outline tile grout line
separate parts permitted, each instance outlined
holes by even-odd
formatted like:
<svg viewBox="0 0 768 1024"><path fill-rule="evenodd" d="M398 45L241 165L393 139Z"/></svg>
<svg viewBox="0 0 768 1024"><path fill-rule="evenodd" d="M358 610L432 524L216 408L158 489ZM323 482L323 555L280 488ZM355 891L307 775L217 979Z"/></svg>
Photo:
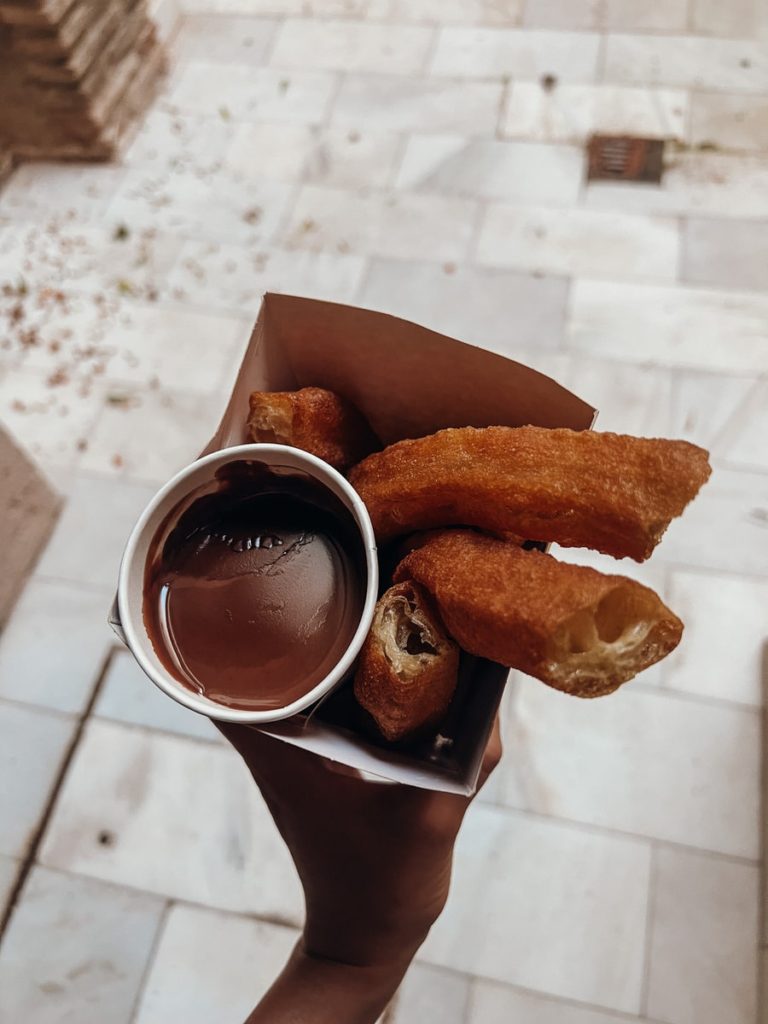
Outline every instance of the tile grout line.
<svg viewBox="0 0 768 1024"><path fill-rule="evenodd" d="M760 715L763 706L718 697L677 688L669 679L670 668L662 659L661 666L663 682L659 684L648 683L640 680L634 684L631 692L643 693L685 701L716 710L729 710L737 712L746 712L752 715Z"/></svg>
<svg viewBox="0 0 768 1024"><path fill-rule="evenodd" d="M59 875L92 881L102 886L129 892L154 899L158 903L167 903L171 905L188 907L197 911L237 918L241 920L263 923L274 927L286 929L293 932L300 932L304 922L300 920L293 921L278 914L263 914L233 909L199 901L192 898L175 896L166 892L144 888L136 884L88 873L80 869L74 870L44 863L45 870Z"/></svg>
<svg viewBox="0 0 768 1024"><path fill-rule="evenodd" d="M656 843L652 841L650 849L650 860L646 911L643 962L643 973L641 981L639 1011L641 1016L647 1016L650 989L652 945L655 922L654 904L656 888L657 870L657 850Z"/></svg>
<svg viewBox="0 0 768 1024"><path fill-rule="evenodd" d="M129 1024L134 1024L137 1020L143 998L150 975L166 930L171 910L176 901L168 898L164 904L159 921L148 952L146 962L137 986L136 993L128 1019Z"/></svg>
<svg viewBox="0 0 768 1024"><path fill-rule="evenodd" d="M486 975L470 974L452 967L422 959L416 957L415 963L449 975L467 980L469 991L465 1005L466 1015L463 1024L484 1024L480 1021L475 1022L472 1016L476 1004L475 993L478 983L485 983L516 993L540 999L562 1008L566 1007L574 1010L589 1011L610 1017L612 1023L614 1019L639 1024L670 1024L651 1017L642 1017L637 1013L553 993L543 989L538 989L502 980Z"/></svg>
<svg viewBox="0 0 768 1024"><path fill-rule="evenodd" d="M764 1024L768 1019L768 958L764 950L768 944L768 825L766 825L766 813L768 813L768 641L763 646L761 667L762 685L764 700L762 719L760 782L761 786L759 810L760 818L759 836L760 852L758 925L757 1018L758 1024Z"/></svg>
<svg viewBox="0 0 768 1024"><path fill-rule="evenodd" d="M688 854L698 855L715 860L753 868L760 865L758 858L708 848L684 843L658 836L653 836L616 827L550 814L524 807L507 804L500 797L487 800L479 797L478 806L525 817L596 836L643 844L655 844L658 848L674 850Z"/></svg>
<svg viewBox="0 0 768 1024"><path fill-rule="evenodd" d="M26 881L36 862L36 858L52 816L70 766L73 760L83 734L107 675L115 648L110 648L103 660L89 699L78 719L73 735L60 763L58 772L52 786L38 825L21 860L21 866L9 895L5 910L0 921L0 943L10 923Z"/></svg>

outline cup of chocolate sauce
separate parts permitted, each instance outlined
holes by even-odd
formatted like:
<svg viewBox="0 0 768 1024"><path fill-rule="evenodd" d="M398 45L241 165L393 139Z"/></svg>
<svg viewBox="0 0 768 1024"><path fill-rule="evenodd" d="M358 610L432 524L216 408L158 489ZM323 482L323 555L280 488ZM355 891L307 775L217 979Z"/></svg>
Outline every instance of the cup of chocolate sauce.
<svg viewBox="0 0 768 1024"><path fill-rule="evenodd" d="M257 724L286 718L310 707L346 679L369 630L377 597L378 567L373 531L366 508L347 480L325 462L300 450L281 445L248 444L211 453L179 472L152 500L133 529L122 560L118 586L118 607L126 641L143 670L164 692L191 709L216 719Z"/></svg>

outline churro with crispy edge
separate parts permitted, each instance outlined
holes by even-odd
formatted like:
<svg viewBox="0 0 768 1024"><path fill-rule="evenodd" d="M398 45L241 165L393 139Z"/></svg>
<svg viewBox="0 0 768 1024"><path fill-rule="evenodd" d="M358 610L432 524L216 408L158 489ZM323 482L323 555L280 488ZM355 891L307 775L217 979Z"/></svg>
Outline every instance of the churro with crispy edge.
<svg viewBox="0 0 768 1024"><path fill-rule="evenodd" d="M449 705L457 684L459 659L459 648L446 634L430 596L417 583L406 581L393 586L384 593L377 604L371 629L361 654L354 682L354 693L359 703L371 714L383 736L390 741L401 740L439 722Z"/></svg>
<svg viewBox="0 0 768 1024"><path fill-rule="evenodd" d="M565 563L539 551L526 551L505 541L469 530L447 530L434 534L400 563L394 579L417 581L432 594L448 633L467 651L524 672L560 690L582 697L598 696L609 693L672 651L678 645L684 626L652 590L626 577L605 575L593 569Z"/></svg>
<svg viewBox="0 0 768 1024"><path fill-rule="evenodd" d="M331 391L315 387L309 387L291 392L253 392L249 399L250 412L247 425L250 440L257 442L278 443L294 446L319 457L340 471L345 471L353 464L380 446L361 414L347 401Z"/></svg>
<svg viewBox="0 0 768 1024"><path fill-rule="evenodd" d="M711 474L706 451L685 441L639 438L609 433L540 428L539 427L449 428L424 438L401 441L369 457L353 468L349 478L366 504L380 542L414 530L451 525L472 526L496 533L510 532L526 539L594 549L618 558L628 556L642 562L651 554L671 520L680 514Z"/></svg>

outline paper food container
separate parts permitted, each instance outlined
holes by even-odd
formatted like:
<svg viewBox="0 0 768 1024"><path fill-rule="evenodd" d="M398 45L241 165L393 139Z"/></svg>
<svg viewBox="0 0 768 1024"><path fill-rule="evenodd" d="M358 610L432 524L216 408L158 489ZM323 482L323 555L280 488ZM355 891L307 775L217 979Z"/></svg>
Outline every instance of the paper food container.
<svg viewBox="0 0 768 1024"><path fill-rule="evenodd" d="M532 424L552 428L588 429L594 421L595 410L551 379L519 363L381 312L269 292L264 299L224 416L204 454L245 443L249 393L255 390L280 391L315 385L335 391L358 407L384 445L406 438L424 436L446 427ZM438 734L403 747L393 747L378 739L352 696L350 680L309 710L259 728L286 742L388 780L436 790L468 794L474 790L482 758L508 673L505 667L468 655L462 655L458 689ZM109 618L118 635L124 640L116 604Z"/></svg>

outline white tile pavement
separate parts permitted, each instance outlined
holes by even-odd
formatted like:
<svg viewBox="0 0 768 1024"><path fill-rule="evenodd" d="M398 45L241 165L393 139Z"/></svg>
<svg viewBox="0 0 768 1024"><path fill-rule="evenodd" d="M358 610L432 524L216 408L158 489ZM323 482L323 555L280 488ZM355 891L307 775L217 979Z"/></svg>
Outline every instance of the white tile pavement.
<svg viewBox="0 0 768 1024"><path fill-rule="evenodd" d="M408 972L394 1001L388 1024L422 1024L426 1021L435 1020L443 1024L466 1024L471 982L470 977L451 971L443 970L417 961Z"/></svg>
<svg viewBox="0 0 768 1024"><path fill-rule="evenodd" d="M562 142L583 144L591 134L637 134L645 137L685 139L689 99L686 90L601 84L560 84L549 88L545 83L514 80L509 87L502 128L505 137L546 142Z"/></svg>
<svg viewBox="0 0 768 1024"><path fill-rule="evenodd" d="M691 116L690 141L695 146L713 145L725 149L752 152L765 152L768 148L768 97L761 95L752 96L741 94L715 93L698 91L691 94Z"/></svg>
<svg viewBox="0 0 768 1024"><path fill-rule="evenodd" d="M700 36L611 34L606 38L605 79L611 83L661 85L750 93L764 93L768 87L768 55L758 41L711 38Z"/></svg>
<svg viewBox="0 0 768 1024"><path fill-rule="evenodd" d="M289 855L245 766L229 747L99 720L89 722L70 769L41 849L41 862L50 867L225 910L264 916L297 925L301 918L303 902L299 883Z"/></svg>
<svg viewBox="0 0 768 1024"><path fill-rule="evenodd" d="M747 289L758 292L768 290L768 220L757 220L693 217L687 220L682 229L682 254L681 277L684 282L721 288Z"/></svg>
<svg viewBox="0 0 768 1024"><path fill-rule="evenodd" d="M726 5L720 3L716 0L692 0L691 25L696 32L718 37L732 36L742 39L754 39L758 11L761 7L759 0L736 0Z"/></svg>
<svg viewBox="0 0 768 1024"><path fill-rule="evenodd" d="M579 192L583 168L583 156L577 148L564 145L540 145L535 143L492 140L471 140L455 135L413 135L407 145L396 183L399 188L494 200L514 200L520 202L552 202L563 205L574 202Z"/></svg>
<svg viewBox="0 0 768 1024"><path fill-rule="evenodd" d="M322 133L316 135L317 129L310 125L275 122L238 122L233 128L231 137L221 151L222 165L238 179L254 176L281 181L299 180L304 170L314 141L324 138Z"/></svg>
<svg viewBox="0 0 768 1024"><path fill-rule="evenodd" d="M658 31L681 32L685 31L690 0L650 0L639 4L634 0L605 0L600 27L624 31Z"/></svg>
<svg viewBox="0 0 768 1024"><path fill-rule="evenodd" d="M751 1024L756 1016L757 962L758 866L715 859L691 851L660 849L655 851L647 1012L651 1018L683 1024Z"/></svg>
<svg viewBox="0 0 768 1024"><path fill-rule="evenodd" d="M569 329L569 344L575 352L632 362L651 363L672 367L719 371L723 373L759 374L768 371L768 297L760 292L735 292L713 289L616 283L603 280L575 280L571 294L571 317Z"/></svg>
<svg viewBox="0 0 768 1024"><path fill-rule="evenodd" d="M628 31L685 31L689 0L648 0L644 3L638 3L633 0L526 0L525 23L533 28L572 29L610 29Z"/></svg>
<svg viewBox="0 0 768 1024"><path fill-rule="evenodd" d="M190 310L177 305L170 307L138 303L127 303L110 329L108 336L109 344L119 351L106 367L105 376L108 383L117 382L131 384L131 390L145 396L161 383L186 392L209 398L227 377L232 363L238 359L250 335L253 323L250 315L222 315L198 308ZM163 282L170 292L173 275L170 270ZM200 301L195 288L191 289L188 297L196 304ZM178 337L185 339L182 346L177 344ZM181 260L184 250L183 246L178 254Z"/></svg>
<svg viewBox="0 0 768 1024"><path fill-rule="evenodd" d="M768 470L768 452L765 442L768 432L768 378L763 377L750 391L743 406L728 424L714 447L714 453L722 461L735 468Z"/></svg>
<svg viewBox="0 0 768 1024"><path fill-rule="evenodd" d="M47 163L23 164L3 186L2 203L3 214L11 218L22 219L27 217L36 218L47 215L52 208L62 213L70 214L79 221L92 222L100 219L110 198L124 177L125 169L118 165L94 165L96 166ZM51 183L55 176L56 189L51 191Z"/></svg>
<svg viewBox="0 0 768 1024"><path fill-rule="evenodd" d="M191 171L180 171L169 174L149 175L143 169L128 172L107 211L112 221L177 234L183 237L226 242L250 243L270 240L274 236L287 208L292 192L289 184L268 180L239 181L233 176L221 180Z"/></svg>
<svg viewBox="0 0 768 1024"><path fill-rule="evenodd" d="M54 362L47 371L27 367L9 361L7 365L0 365L0 419L14 434L48 474L54 474L57 486L61 487L60 476L69 474L77 458L79 441L88 437L103 402L104 388L101 383L91 384L83 395L83 386L77 378L63 378L61 384L54 385L50 382L58 367Z"/></svg>
<svg viewBox="0 0 768 1024"><path fill-rule="evenodd" d="M571 82L593 81L598 75L599 35L590 33L575 33L499 28L461 28L447 27L440 30L430 69L433 74L479 78L510 76L515 79L536 79L544 75L554 75L559 80Z"/></svg>
<svg viewBox="0 0 768 1024"><path fill-rule="evenodd" d="M671 428L672 374L664 367L630 364L581 356L572 358L570 372L564 384L599 410L596 429L652 437L677 435Z"/></svg>
<svg viewBox="0 0 768 1024"><path fill-rule="evenodd" d="M0 855L0 914L4 913L7 902L10 897L16 881L20 867L20 861L14 858L8 857L4 855Z"/></svg>
<svg viewBox="0 0 768 1024"><path fill-rule="evenodd" d="M477 803L469 811L455 850L453 889L445 911L432 930L419 956L432 964L565 997L633 1013L639 1012L651 849L644 841L572 829L562 823L510 812Z"/></svg>
<svg viewBox="0 0 768 1024"><path fill-rule="evenodd" d="M380 256L407 259L461 261L467 256L478 209L477 201L449 196L423 195L413 193L379 192L364 195L315 185L306 185L301 188L280 241L289 248Z"/></svg>
<svg viewBox="0 0 768 1024"><path fill-rule="evenodd" d="M80 457L79 467L83 470L103 475L149 482L159 487L184 466L194 461L212 436L224 410L224 404L219 396L194 392L145 388L137 389L127 386L118 392L122 400L119 404L106 403L93 427L85 450ZM230 362L235 363L234 355Z"/></svg>
<svg viewBox="0 0 768 1024"><path fill-rule="evenodd" d="M207 308L235 313L245 309L256 309L264 291L275 291L351 303L362 280L366 266L366 258L358 254L289 249L267 246L254 248L216 243L188 242L183 247L167 279L169 289L181 302L204 303ZM250 333L250 325L238 346L237 360ZM225 377L231 381L231 363L225 369Z"/></svg>
<svg viewBox="0 0 768 1024"><path fill-rule="evenodd" d="M363 131L341 128L327 128L321 138L315 137L309 151L304 170L304 180L321 184L346 187L385 186L393 184L403 147L403 139L392 133Z"/></svg>
<svg viewBox="0 0 768 1024"><path fill-rule="evenodd" d="M755 386L755 377L725 375L712 372L689 371L679 372L673 373L672 419L670 436L682 438L707 447L712 446Z"/></svg>
<svg viewBox="0 0 768 1024"><path fill-rule="evenodd" d="M163 901L146 895L62 873L36 868L25 883L22 899L14 913L0 951L0 1019L7 1021L33 1021L37 1024L63 1024L70 1021L87 1024L110 1020L111 1024L130 1024L141 981L150 960L163 909Z"/></svg>
<svg viewBox="0 0 768 1024"><path fill-rule="evenodd" d="M0 749L0 854L23 858L38 826L65 754L74 732L76 721L71 717L6 701L0 699L0 736L4 737Z"/></svg>
<svg viewBox="0 0 768 1024"><path fill-rule="evenodd" d="M599 27L602 10L602 4L597 0L526 0L523 22L526 28L541 29L559 29L582 30L595 29Z"/></svg>
<svg viewBox="0 0 768 1024"><path fill-rule="evenodd" d="M489 981L478 980L473 983L467 1024L508 1024L519 1021L528 1024L625 1024L629 1019L636 1024L645 1024L645 1021L633 1015L630 1019L623 1014L619 1016L603 1010L583 1007L569 1001L556 1000Z"/></svg>
<svg viewBox="0 0 768 1024"><path fill-rule="evenodd" d="M678 222L673 218L653 217L576 208L564 209L548 206L490 203L485 210L476 249L476 258L481 263L523 270L583 277L618 277L639 281L673 282L677 279L680 247Z"/></svg>
<svg viewBox="0 0 768 1024"><path fill-rule="evenodd" d="M661 186L615 182L594 182L587 186L584 195L585 203L596 208L634 212L680 214L698 214L734 218L768 218L768 159L765 154L735 154L671 149Z"/></svg>
<svg viewBox="0 0 768 1024"><path fill-rule="evenodd" d="M50 541L35 569L41 577L73 582L111 591L116 585L120 559L130 531L139 515L157 488L153 486L97 476L79 474L72 485L70 496Z"/></svg>
<svg viewBox="0 0 768 1024"><path fill-rule="evenodd" d="M193 61L183 66L168 96L168 101L182 112L225 120L263 120L303 124L318 124L325 120L337 83L336 74L323 71L300 71L268 67L253 69L236 64L225 64L203 61ZM217 87L210 88L213 81Z"/></svg>
<svg viewBox="0 0 768 1024"><path fill-rule="evenodd" d="M175 58L182 62L199 60L227 64L242 64L254 67L264 64L274 44L274 39L280 23L277 19L267 18L228 16L224 14L188 14L180 27L173 49Z"/></svg>
<svg viewBox="0 0 768 1024"><path fill-rule="evenodd" d="M768 477L763 473L732 470L716 464L712 477L696 500L686 509L685 518L671 523L655 555L657 561L722 571L764 576L768 575L768 547L765 543L766 521L768 517Z"/></svg>
<svg viewBox="0 0 768 1024"><path fill-rule="evenodd" d="M238 124L231 143L224 153L224 165L238 177L248 178L254 175L279 180L303 180L340 187L386 186L392 183L403 145L402 139L396 133L340 127L320 129L315 126L255 122Z"/></svg>
<svg viewBox="0 0 768 1024"><path fill-rule="evenodd" d="M668 596L670 605L686 624L683 642L665 663L664 684L672 689L749 705L760 709L764 699L762 679L764 648L768 640L766 613L768 606L768 579L747 579L723 573L708 573L678 570L671 572Z"/></svg>
<svg viewBox="0 0 768 1024"><path fill-rule="evenodd" d="M424 68L435 31L427 26L415 25L380 24L355 20L321 20L288 18L280 26L271 52L270 63L279 68L293 68L412 75L417 74Z"/></svg>
<svg viewBox="0 0 768 1024"><path fill-rule="evenodd" d="M760 718L752 709L714 707L657 691L634 689L630 683L608 699L585 701L557 692L527 677L519 677L515 698L507 706L505 741L514 754L500 766L499 798L504 805L545 815L756 860L759 854L755 826L759 812ZM702 779L703 765L707 766L706 780ZM727 671L727 661L720 663L722 671ZM677 741L685 733L686 744Z"/></svg>
<svg viewBox="0 0 768 1024"><path fill-rule="evenodd" d="M33 578L27 585L0 637L0 697L64 712L78 713L84 710L113 641L105 619L113 596L110 591L86 590L72 584Z"/></svg>
<svg viewBox="0 0 768 1024"><path fill-rule="evenodd" d="M520 22L526 0L419 0L418 4L409 0L368 0L366 15L370 18L384 18L399 21L412 21L431 23L460 23L466 25L479 24L509 26Z"/></svg>
<svg viewBox="0 0 768 1024"><path fill-rule="evenodd" d="M446 77L413 78L377 75L345 75L334 102L330 123L332 127L408 132L456 132L471 136L494 134L504 89L500 83L453 80L449 71Z"/></svg>
<svg viewBox="0 0 768 1024"><path fill-rule="evenodd" d="M230 1021L234 1024L245 1019L285 964L299 934L295 929L201 908L177 904L169 910L136 1013L135 1024L170 1024L177 1021L187 1024L209 1024L213 1021Z"/></svg>
<svg viewBox="0 0 768 1024"><path fill-rule="evenodd" d="M218 112L216 116L200 117L193 113L182 113L175 105L164 100L149 111L126 150L124 160L132 168L145 167L155 171L165 170L174 171L189 169L202 173L215 171L219 165L222 155L241 123L223 118Z"/></svg>
<svg viewBox="0 0 768 1024"><path fill-rule="evenodd" d="M209 719L193 712L174 701L158 688L143 672L130 652L120 647L115 648L101 689L93 711L96 717L178 734L223 743L223 739Z"/></svg>
<svg viewBox="0 0 768 1024"><path fill-rule="evenodd" d="M552 276L545 277L450 262L442 264L394 260L374 259L358 298L360 304L409 319L468 342L516 357L522 347L550 351L559 347L564 332L568 285L564 278ZM507 315L512 307L518 311L512 323Z"/></svg>

